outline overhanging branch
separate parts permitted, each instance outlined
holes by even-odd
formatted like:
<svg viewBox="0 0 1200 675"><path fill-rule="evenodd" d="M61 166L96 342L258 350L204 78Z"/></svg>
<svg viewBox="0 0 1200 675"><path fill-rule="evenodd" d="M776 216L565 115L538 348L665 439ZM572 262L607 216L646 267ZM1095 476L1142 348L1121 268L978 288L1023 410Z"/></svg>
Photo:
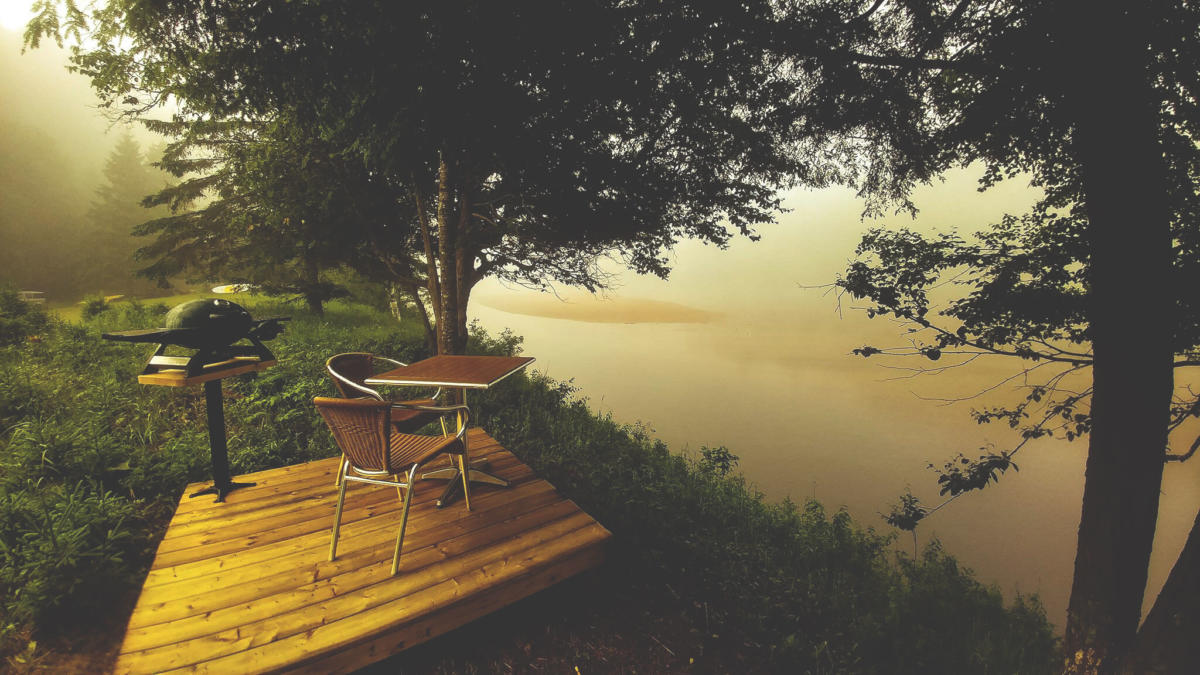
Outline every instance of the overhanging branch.
<svg viewBox="0 0 1200 675"><path fill-rule="evenodd" d="M949 59L918 57L909 57L895 54L883 56L849 51L841 53L845 58L856 63L896 68L928 70L951 70L965 74L980 75L989 75L998 74L1002 71L998 68L973 59Z"/></svg>
<svg viewBox="0 0 1200 675"><path fill-rule="evenodd" d="M1193 442L1187 452L1182 454L1177 454L1167 453L1164 458L1164 462L1183 462L1189 460L1200 448L1200 437L1197 437Z"/></svg>

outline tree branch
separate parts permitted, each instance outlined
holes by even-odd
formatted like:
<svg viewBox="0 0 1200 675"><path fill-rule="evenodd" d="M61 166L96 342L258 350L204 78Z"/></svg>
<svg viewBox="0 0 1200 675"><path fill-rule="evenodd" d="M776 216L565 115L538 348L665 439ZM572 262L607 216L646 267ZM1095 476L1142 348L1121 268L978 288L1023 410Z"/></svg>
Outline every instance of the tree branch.
<svg viewBox="0 0 1200 675"><path fill-rule="evenodd" d="M429 215L426 209L423 194L417 181L415 173L410 173L410 178L417 216L426 262L428 291L432 300L433 318L434 323L439 327L444 323L441 308L441 294L436 261L434 254L430 230Z"/></svg>
<svg viewBox="0 0 1200 675"><path fill-rule="evenodd" d="M949 59L914 57L909 57L898 55L879 56L850 51L839 54L853 62L869 65L909 69L942 70L952 70L966 74L981 75L988 75L999 74L1001 70L976 59Z"/></svg>
<svg viewBox="0 0 1200 675"><path fill-rule="evenodd" d="M863 13L851 20L851 24L862 22L868 19L884 4L884 0L875 0L872 6Z"/></svg>
<svg viewBox="0 0 1200 675"><path fill-rule="evenodd" d="M983 345L978 342L963 338L924 319L913 319L917 324L941 334L950 337L964 345L986 352L1001 355L1030 359L1030 358L1067 363L1073 366L1083 366L1092 364L1092 358L1076 358L1062 357L1035 351L1031 349L1028 354L1017 351L1011 351Z"/></svg>
<svg viewBox="0 0 1200 675"><path fill-rule="evenodd" d="M1166 453L1164 460L1166 462L1184 462L1191 458L1200 448L1200 437L1197 437L1193 442L1187 452L1183 454L1178 454Z"/></svg>

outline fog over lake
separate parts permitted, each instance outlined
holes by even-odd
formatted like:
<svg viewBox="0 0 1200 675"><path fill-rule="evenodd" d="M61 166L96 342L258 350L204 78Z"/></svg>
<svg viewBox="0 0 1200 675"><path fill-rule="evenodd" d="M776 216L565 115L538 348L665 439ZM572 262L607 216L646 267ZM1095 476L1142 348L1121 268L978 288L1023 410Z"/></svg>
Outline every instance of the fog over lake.
<svg viewBox="0 0 1200 675"><path fill-rule="evenodd" d="M929 361L864 359L850 354L855 347L905 345L901 327L885 319L870 320L849 300L815 287L830 283L851 258L862 232L873 224L914 227L922 231L973 230L997 221L1005 212L1021 213L1037 194L1016 180L979 194L972 171L961 171L917 193L917 220L905 214L863 223L860 202L847 190L797 191L789 195L778 224L760 227L761 241L736 240L727 250L687 242L672 254L674 270L668 282L621 271L615 289L598 298L566 287L553 294L483 282L472 295L471 314L494 332L507 327L525 337L525 354L538 358L535 368L559 379L572 379L593 407L627 423L644 422L676 451L723 445L740 457L740 470L772 500L817 498L832 509L844 506L861 524L890 530L880 517L908 486L929 507L941 502L930 463L940 465L957 455L1011 449L1020 439L1005 424L977 425L969 415L970 408L1016 400L1018 379L983 396L950 404L934 400L970 397L1020 371L1020 363L999 356L938 374L906 377L911 373L883 366L920 367ZM1014 458L1019 468L985 490L963 496L922 523L917 532L922 547L934 535L984 582L998 584L1006 594L1039 592L1057 629L1064 626L1081 504L1086 443L1044 439L1030 443ZM1146 607L1152 602L1178 554L1200 504L1200 461L1167 466ZM912 537L903 532L896 547L912 552Z"/></svg>

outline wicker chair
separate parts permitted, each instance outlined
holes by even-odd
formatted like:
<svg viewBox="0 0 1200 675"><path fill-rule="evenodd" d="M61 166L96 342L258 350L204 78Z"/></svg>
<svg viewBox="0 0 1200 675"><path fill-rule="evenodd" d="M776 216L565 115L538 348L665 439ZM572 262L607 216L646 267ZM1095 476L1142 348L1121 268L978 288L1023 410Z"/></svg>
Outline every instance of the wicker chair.
<svg viewBox="0 0 1200 675"><path fill-rule="evenodd" d="M395 487L401 494L403 508L391 571L392 576L396 574L412 498L412 490L419 468L443 453L456 456L465 477L464 457L467 450L466 423L462 425L456 435L429 436L395 432L391 417L396 408L391 403L367 398L338 398L316 397L314 402L342 451L341 480L331 540L329 560L335 559L347 483L352 481ZM465 405L448 406L420 406L415 408L427 413L441 415L452 413L462 415L465 421L470 412Z"/></svg>
<svg viewBox="0 0 1200 675"><path fill-rule="evenodd" d="M389 369L408 365L400 361L363 352L339 353L326 361L326 370L339 394L346 398L369 398L379 401L387 400L377 391L365 385L365 379L375 374L380 369ZM412 433L436 419L440 419L440 415L412 407L415 406L435 406L443 390L439 388L429 397L395 402L396 407L391 414L391 422L397 432ZM334 484L341 485L342 475L340 468ZM446 433L445 424L441 429Z"/></svg>

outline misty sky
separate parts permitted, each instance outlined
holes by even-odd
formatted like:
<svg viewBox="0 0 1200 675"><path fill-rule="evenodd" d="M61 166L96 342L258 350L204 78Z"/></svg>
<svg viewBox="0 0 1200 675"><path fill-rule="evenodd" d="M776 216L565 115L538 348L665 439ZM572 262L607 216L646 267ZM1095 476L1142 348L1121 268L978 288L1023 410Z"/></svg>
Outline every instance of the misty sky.
<svg viewBox="0 0 1200 675"><path fill-rule="evenodd" d="M6 29L17 32L23 32L26 23L31 15L30 8L32 4L32 0L0 0L0 26Z"/></svg>

